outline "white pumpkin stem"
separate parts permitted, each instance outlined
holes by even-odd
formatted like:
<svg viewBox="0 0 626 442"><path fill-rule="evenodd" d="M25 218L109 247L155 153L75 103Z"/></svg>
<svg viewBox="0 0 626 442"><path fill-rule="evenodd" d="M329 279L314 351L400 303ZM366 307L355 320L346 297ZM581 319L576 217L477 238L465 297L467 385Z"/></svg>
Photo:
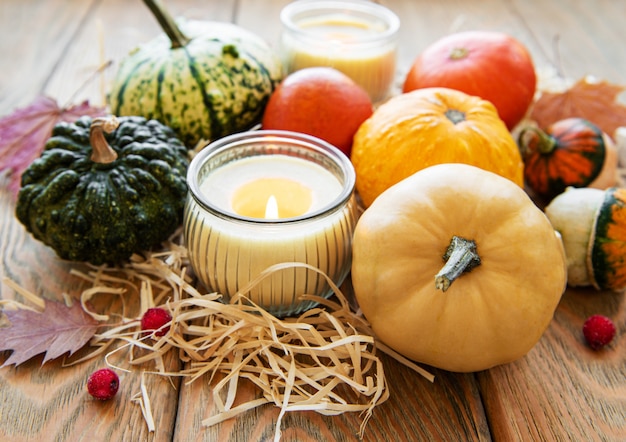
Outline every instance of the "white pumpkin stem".
<svg viewBox="0 0 626 442"><path fill-rule="evenodd" d="M453 60L458 60L463 59L469 56L470 51L467 48L463 47L454 47L449 53L448 57Z"/></svg>
<svg viewBox="0 0 626 442"><path fill-rule="evenodd" d="M104 164L114 162L118 156L116 151L109 145L104 136L104 132L109 133L113 132L119 125L119 120L114 116L108 117L99 117L93 119L90 128L89 139L92 149L92 153L90 159L95 162Z"/></svg>
<svg viewBox="0 0 626 442"><path fill-rule="evenodd" d="M467 239L454 235L443 257L445 264L435 277L435 287L445 292L456 279L461 276L464 272L468 272L481 263L481 260L478 254L475 241Z"/></svg>
<svg viewBox="0 0 626 442"><path fill-rule="evenodd" d="M183 47L187 45L191 39L184 35L180 29L176 24L173 18L159 0L144 0L144 2L158 21L163 31L166 33L172 44L172 49Z"/></svg>

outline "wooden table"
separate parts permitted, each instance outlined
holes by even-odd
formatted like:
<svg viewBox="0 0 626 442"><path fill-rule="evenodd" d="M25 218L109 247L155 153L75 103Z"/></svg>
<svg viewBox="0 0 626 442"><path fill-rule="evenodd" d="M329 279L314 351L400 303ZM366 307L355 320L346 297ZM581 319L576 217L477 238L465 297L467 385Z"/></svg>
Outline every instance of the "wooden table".
<svg viewBox="0 0 626 442"><path fill-rule="evenodd" d="M428 368L436 377L434 384L383 355L391 398L376 409L365 431L365 441L486 440L544 440L611 441L626 440L626 301L623 294L567 289L546 334L527 356L513 363L473 374L457 374ZM202 428L199 422L210 414L210 388L200 381L190 384L159 379L149 381L157 431L149 433L138 406L130 402L130 394L139 390L139 378L122 375L122 389L113 401L97 403L85 391L86 376L104 363L99 358L73 367L62 367L61 360L42 364L41 356L20 365L0 368L0 440L23 441L109 441L271 440L279 409L268 405L212 428ZM157 35L159 27L140 0L1 0L0 5L0 59L0 116L27 105L39 94L51 95L61 104L89 99L92 104L102 104L117 63L132 47ZM625 25L626 3L621 0L546 0L538 3L521 0L382 0L402 18L400 72L405 72L413 58L435 39L455 31L477 29L506 31L521 40L530 50L539 70L555 69L575 80L587 74L619 84L626 84ZM32 292L58 300L64 292L75 295L81 291L81 283L67 273L71 266L58 260L51 251L32 239L14 218L12 197L4 189L0 195L0 277L8 277ZM280 31L279 12L288 0L170 0L165 3L173 14L191 18L231 21L249 29L275 44ZM283 421L283 440L356 441L361 417L350 413L328 418L312 412L289 413ZM620 334L610 349L595 353L584 344L581 329L584 319L595 312L614 318ZM22 299L5 284L0 286L0 296L5 299ZM106 59L115 64L95 79L88 80ZM9 352L0 355L0 362L9 358Z"/></svg>

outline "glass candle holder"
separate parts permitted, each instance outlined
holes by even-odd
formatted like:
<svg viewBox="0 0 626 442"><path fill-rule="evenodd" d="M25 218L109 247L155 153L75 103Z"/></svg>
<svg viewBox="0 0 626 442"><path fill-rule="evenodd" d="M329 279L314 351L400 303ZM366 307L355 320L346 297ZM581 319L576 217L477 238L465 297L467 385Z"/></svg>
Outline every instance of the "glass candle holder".
<svg viewBox="0 0 626 442"><path fill-rule="evenodd" d="M306 67L319 66L332 67L346 74L366 90L374 103L382 101L389 96L395 78L397 58L398 36L400 24L399 18L390 10L378 4L366 1L350 0L321 1L316 0L300 0L291 3L284 7L280 16L283 28L281 39L281 50L287 74Z"/></svg>
<svg viewBox="0 0 626 442"><path fill-rule="evenodd" d="M209 291L222 294L225 302L246 288L244 295L275 316L295 315L313 307L317 303L299 299L303 294L331 297L333 291L323 274L327 275L335 284L340 285L349 273L351 264L352 236L358 217L358 209L354 190L355 174L350 160L335 147L315 137L287 131L260 130L240 133L225 137L208 145L191 161L187 178L189 189L184 218L184 235L190 261L196 275ZM255 279L270 267L284 263L284 268L271 272L255 284ZM302 262L324 273L303 266L288 265Z"/></svg>

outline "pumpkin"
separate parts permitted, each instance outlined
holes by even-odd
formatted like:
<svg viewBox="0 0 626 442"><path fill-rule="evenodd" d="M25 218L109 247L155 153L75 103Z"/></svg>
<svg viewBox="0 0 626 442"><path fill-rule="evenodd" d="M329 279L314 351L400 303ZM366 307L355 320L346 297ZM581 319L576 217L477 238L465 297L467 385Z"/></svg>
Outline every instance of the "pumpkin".
<svg viewBox="0 0 626 442"><path fill-rule="evenodd" d="M373 105L368 93L348 76L335 68L319 66L300 69L286 76L269 98L262 120L262 128L269 130L284 130L303 133L317 137L333 145L349 157L354 136L359 127L373 112Z"/></svg>
<svg viewBox="0 0 626 442"><path fill-rule="evenodd" d="M555 228L562 234L567 259L568 271L568 283L572 286L590 286L600 290L622 291L626 286L626 204L626 189L615 187L607 189L577 188L569 188L563 193L554 198L545 209L546 214Z"/></svg>
<svg viewBox="0 0 626 442"><path fill-rule="evenodd" d="M359 128L354 138L351 157L356 173L356 187L365 207L369 206L384 190L416 172L432 165L444 163L464 163L491 171L511 180L523 187L523 164L517 144L490 102L452 89L444 88L425 88L395 96L379 107Z"/></svg>
<svg viewBox="0 0 626 442"><path fill-rule="evenodd" d="M509 180L488 171L466 164L441 164L419 171L385 191L364 212L356 225L353 242L352 283L358 303L378 339L407 358L450 371L463 372L478 371L521 358L536 344L549 324L566 285L566 265L562 242L545 215L532 201L524 190Z"/></svg>
<svg viewBox="0 0 626 442"><path fill-rule="evenodd" d="M448 35L433 43L417 56L406 76L402 92L428 87L446 87L456 89L471 95L478 96L493 103L509 130L513 129L524 117L534 98L537 82L533 61L526 47L519 41L506 33L490 31L467 31Z"/></svg>
<svg viewBox="0 0 626 442"><path fill-rule="evenodd" d="M123 59L113 82L109 96L110 108L114 114L126 116L135 115L158 120L175 130L179 138L191 149L201 142L206 142L250 127L259 122L270 95L282 77L282 68L280 60L267 43L251 32L230 23L195 21L181 21L179 27L164 8L156 0L144 0L164 30L164 34L136 49Z"/></svg>
<svg viewBox="0 0 626 442"><path fill-rule="evenodd" d="M86 261L98 265L105 263L119 263L127 259L134 253L149 249L167 239L181 225L187 189L186 174L188 163L188 150L169 128L154 120L149 121L141 117L99 118L83 116L73 123L60 123L55 126L40 157L34 161L23 174L16 204L16 217L34 237L54 249L61 258L76 261Z"/></svg>
<svg viewBox="0 0 626 442"><path fill-rule="evenodd" d="M525 127L520 132L518 141L525 165L524 174L528 187L541 197L550 200L570 187L589 187L603 189L616 185L618 156L616 147L608 136L594 124L582 118L567 118L554 123L544 130L534 126Z"/></svg>

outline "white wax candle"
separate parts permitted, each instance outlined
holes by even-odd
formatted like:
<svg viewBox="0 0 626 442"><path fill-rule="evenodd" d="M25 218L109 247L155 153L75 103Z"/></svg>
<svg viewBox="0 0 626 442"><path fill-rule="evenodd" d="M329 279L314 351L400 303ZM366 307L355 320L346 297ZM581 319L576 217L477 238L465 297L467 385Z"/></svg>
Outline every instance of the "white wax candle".
<svg viewBox="0 0 626 442"><path fill-rule="evenodd" d="M231 296L244 287L258 275L272 265L287 262L303 262L318 268L335 280L342 280L349 271L352 233L358 214L353 194L350 201L329 214L293 222L271 222L267 220L256 222L239 221L218 216L194 204L190 205L186 214L185 228L189 251L198 277L214 291ZM234 213L232 200L238 189L251 182L269 177L294 181L311 190L311 203L306 213L312 213L332 206L344 189L338 178L323 167L304 159L280 155L263 155L236 160L208 173L199 185L205 199L223 211ZM304 268L290 268L276 273L263 281L247 294L255 302L274 311L288 311L301 294L319 294L327 286L324 278L317 273Z"/></svg>
<svg viewBox="0 0 626 442"><path fill-rule="evenodd" d="M341 193L342 185L334 175L320 165L304 159L280 154L273 154L243 158L229 163L211 172L200 184L200 190L216 207L233 214L248 216L253 210L237 209L237 203L247 197L253 200L242 204L258 203L259 218L262 218L269 197L274 195L277 203L279 218L302 215L316 211L328 205Z"/></svg>

